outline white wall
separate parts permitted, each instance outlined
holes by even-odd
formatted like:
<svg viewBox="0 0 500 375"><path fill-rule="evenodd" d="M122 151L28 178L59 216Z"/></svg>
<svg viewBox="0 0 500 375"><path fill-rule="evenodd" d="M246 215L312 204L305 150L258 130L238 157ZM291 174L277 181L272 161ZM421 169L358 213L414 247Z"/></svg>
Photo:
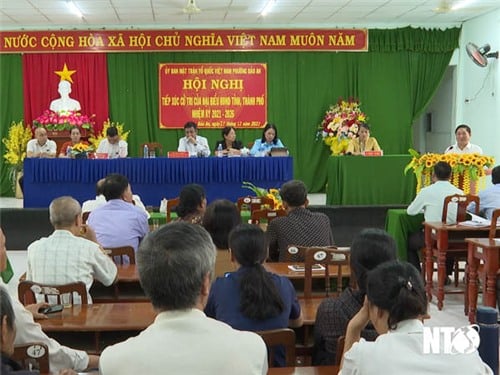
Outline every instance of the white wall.
<svg viewBox="0 0 500 375"><path fill-rule="evenodd" d="M500 60L494 59L488 59L488 66L484 69L472 63L465 50L465 46L468 42L472 42L479 46L489 43L492 51L500 51L500 9L485 15L463 23L460 43L459 60L457 67L457 87L455 125L462 123L470 124L472 131L472 143L479 145L487 155L495 156L496 165L500 165Z"/></svg>

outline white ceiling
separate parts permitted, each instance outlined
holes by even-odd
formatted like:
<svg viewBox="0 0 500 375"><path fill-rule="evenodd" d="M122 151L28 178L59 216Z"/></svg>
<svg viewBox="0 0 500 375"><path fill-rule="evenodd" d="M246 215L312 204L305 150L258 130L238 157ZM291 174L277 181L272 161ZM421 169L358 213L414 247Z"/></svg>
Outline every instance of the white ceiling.
<svg viewBox="0 0 500 375"><path fill-rule="evenodd" d="M191 15L184 13L183 9L189 0L73 0L85 18L81 19L71 13L63 0L0 0L0 29L7 30L32 29L40 30L55 29L93 29L101 27L123 29L131 27L147 29L160 28L248 28L344 27L355 26L391 28L410 25L428 27L458 25L467 20L500 8L500 0L276 0L271 13L264 17L260 15L269 0L194 0L202 12ZM464 4L463 8L454 11L451 7Z"/></svg>

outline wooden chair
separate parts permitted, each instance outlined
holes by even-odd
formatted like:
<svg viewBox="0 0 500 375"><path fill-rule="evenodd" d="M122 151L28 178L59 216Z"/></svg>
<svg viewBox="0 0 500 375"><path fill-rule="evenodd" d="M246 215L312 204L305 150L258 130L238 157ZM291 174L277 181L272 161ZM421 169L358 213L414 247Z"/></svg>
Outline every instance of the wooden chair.
<svg viewBox="0 0 500 375"><path fill-rule="evenodd" d="M86 224L86 223L91 212L92 211L87 211L82 213L82 223L85 224Z"/></svg>
<svg viewBox="0 0 500 375"><path fill-rule="evenodd" d="M240 212L245 208L251 212L265 208L274 209L274 201L270 198L263 196L259 197L255 196L246 196L238 198L237 203L237 207Z"/></svg>
<svg viewBox="0 0 500 375"><path fill-rule="evenodd" d="M495 238L496 238L497 226L497 222L500 216L500 209L497 209L493 211L492 216L490 227L489 235L489 239L492 240Z"/></svg>
<svg viewBox="0 0 500 375"><path fill-rule="evenodd" d="M162 156L163 154L163 149L161 144L157 142L151 142L147 143L143 143L140 145L139 154L137 154L143 156L144 146L147 145L148 147L150 154L153 149L155 151L155 155L158 156Z"/></svg>
<svg viewBox="0 0 500 375"><path fill-rule="evenodd" d="M340 336L337 341L336 352L334 365L339 366L341 362L343 354L345 342L345 336Z"/></svg>
<svg viewBox="0 0 500 375"><path fill-rule="evenodd" d="M278 262L304 262L305 258L305 253L308 247L307 246L289 245L287 249L287 251L283 252L280 251L279 258Z"/></svg>
<svg viewBox="0 0 500 375"><path fill-rule="evenodd" d="M49 374L50 371L49 366L49 354L48 347L43 343L30 343L25 345L15 346L13 356L12 354L12 359L19 363L23 369L33 371L38 370L42 374Z"/></svg>
<svg viewBox="0 0 500 375"><path fill-rule="evenodd" d="M263 220L267 221L268 224L274 219L278 217L286 216L287 212L286 211L282 209L278 210L266 209L262 209L260 210L256 210L251 212L251 223L254 224L262 224Z"/></svg>
<svg viewBox="0 0 500 375"><path fill-rule="evenodd" d="M175 197L177 198L174 198L167 200L166 209L166 221L168 224L171 220L171 214L174 208L176 208L179 204L180 200L179 197Z"/></svg>
<svg viewBox="0 0 500 375"><path fill-rule="evenodd" d="M295 348L295 333L293 329L285 328L272 330L262 331L255 332L260 335L265 343L268 350L268 367L274 367L274 363L275 351L277 346L281 346L285 348L285 365L288 367L294 367L296 359Z"/></svg>
<svg viewBox="0 0 500 375"><path fill-rule="evenodd" d="M343 266L349 266L350 262L350 249L340 249L333 247L310 247L306 249L304 266L305 270L304 277L304 298L312 298L312 269L314 265L319 264L323 266L324 270L317 272L323 272L325 284L325 296L333 295L330 291L330 273L329 266L336 266L337 270L336 274L337 284L337 290L334 294L338 295L342 292L343 270Z"/></svg>
<svg viewBox="0 0 500 375"><path fill-rule="evenodd" d="M31 281L24 280L19 282L18 289L18 296L19 300L23 305L27 305L37 303L36 295L42 295L44 300L49 303L64 304L61 297L63 295L70 295L70 302L72 303L75 293L79 295L81 299L81 304L87 304L88 302L86 286L84 282L77 282L61 285L53 285L38 283Z"/></svg>
<svg viewBox="0 0 500 375"><path fill-rule="evenodd" d="M104 249L108 256L109 255L116 263L121 264L123 264L126 256L128 257L129 261L130 264L134 264L136 263L135 256L135 252L132 246L122 246L122 247L108 248Z"/></svg>

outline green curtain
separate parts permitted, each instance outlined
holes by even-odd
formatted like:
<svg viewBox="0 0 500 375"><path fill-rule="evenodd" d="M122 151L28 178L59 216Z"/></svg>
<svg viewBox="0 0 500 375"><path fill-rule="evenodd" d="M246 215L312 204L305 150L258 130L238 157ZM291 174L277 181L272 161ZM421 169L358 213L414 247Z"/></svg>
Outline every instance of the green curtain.
<svg viewBox="0 0 500 375"><path fill-rule="evenodd" d="M2 90L0 97L0 139L6 138L10 126L13 121L18 122L23 119L23 92L22 69L22 60L20 54L8 54L4 55L0 55L0 86ZM2 141L0 148L0 196L14 196L9 178L9 165L4 162L5 146Z"/></svg>
<svg viewBox="0 0 500 375"><path fill-rule="evenodd" d="M146 141L158 141L162 143L165 151L176 150L179 138L184 134L182 130L159 130L158 125L158 64L170 62L212 63L221 62L249 62L266 63L268 67L268 121L277 124L280 137L294 158L295 177L304 181L311 192L323 191L326 183L326 164L329 154L327 147L315 139L316 130L329 106L337 101L339 97L358 97L372 127L372 135L377 138L385 154L396 154L407 153L408 148L412 146L411 125L423 110L439 85L454 49L458 47L460 29L432 30L407 28L384 30L369 30L369 53L293 52L226 52L116 53L108 55L110 115L113 121L124 122L126 129L132 129L129 139L129 152L131 156L139 156L139 145ZM245 144L261 137L261 130L242 129L237 131L237 137ZM220 130L202 129L200 133L207 137L211 146L221 137Z"/></svg>

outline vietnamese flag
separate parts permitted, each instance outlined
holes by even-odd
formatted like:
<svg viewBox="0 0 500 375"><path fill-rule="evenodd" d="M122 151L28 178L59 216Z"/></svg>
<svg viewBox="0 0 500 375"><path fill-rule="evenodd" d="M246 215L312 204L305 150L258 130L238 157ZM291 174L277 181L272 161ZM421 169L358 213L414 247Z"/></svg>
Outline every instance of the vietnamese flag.
<svg viewBox="0 0 500 375"><path fill-rule="evenodd" d="M56 72L61 72L66 67L72 81L70 97L80 102L81 109L80 113L89 116L96 115L92 119L95 123L96 132L101 131L103 122L109 117L107 66L106 53L46 53L42 54L23 54L24 121L31 126L32 122L46 110L48 110L52 100L60 98L58 87L61 77Z"/></svg>

